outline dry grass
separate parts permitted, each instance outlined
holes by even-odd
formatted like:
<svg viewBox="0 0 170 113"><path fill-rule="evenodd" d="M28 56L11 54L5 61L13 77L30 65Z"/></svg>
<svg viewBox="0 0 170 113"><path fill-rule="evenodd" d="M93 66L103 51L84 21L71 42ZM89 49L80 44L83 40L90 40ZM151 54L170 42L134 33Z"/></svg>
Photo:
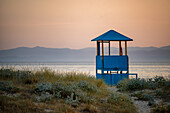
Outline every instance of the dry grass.
<svg viewBox="0 0 170 113"><path fill-rule="evenodd" d="M94 113L99 112L110 112L117 113L115 112L130 113L136 113L136 109L130 100L128 96L120 94L113 94L107 90L107 86L102 79L97 81L95 77L89 76L85 73L79 73L73 72L61 73L52 71L47 69L43 69L40 71L33 72L25 71L21 71L1 69L0 72L0 81L12 81L12 84L9 84L9 87L14 86L20 89L17 93L10 93L11 97L9 97L9 93L5 90L0 90L0 112L11 112L15 111L19 113L22 112L26 112L30 113L35 112L64 112L68 113L73 112L79 113L80 112L89 112ZM47 83L50 84L58 89L53 89L49 91L36 92L36 88L38 83ZM44 94L48 97L50 95L49 99L45 99L44 101L37 101L37 97L41 97L42 94ZM56 93L62 91L65 96L59 97L56 96ZM73 91L72 87L70 90L70 84L76 87ZM73 100L74 97L78 98L78 101ZM55 84L57 81L58 85L56 87ZM71 97L73 93L73 99ZM17 94L19 96L13 96ZM67 98L69 95L69 99Z"/></svg>

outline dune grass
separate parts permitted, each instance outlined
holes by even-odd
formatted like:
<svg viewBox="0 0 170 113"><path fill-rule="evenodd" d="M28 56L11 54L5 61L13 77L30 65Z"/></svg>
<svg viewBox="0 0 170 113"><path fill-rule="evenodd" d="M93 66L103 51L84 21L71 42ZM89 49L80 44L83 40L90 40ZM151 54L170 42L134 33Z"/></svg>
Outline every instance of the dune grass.
<svg viewBox="0 0 170 113"><path fill-rule="evenodd" d="M148 106L151 106L152 108L152 112L155 113L169 113L170 111L170 80L169 78L165 78L160 76L156 76L156 77L148 79L125 79L121 81L117 84L117 89L118 87L120 91L126 92L130 92L131 94L131 96L135 97L139 100L146 101L148 101ZM161 103L157 103L154 101L158 99L163 101Z"/></svg>
<svg viewBox="0 0 170 113"><path fill-rule="evenodd" d="M106 88L108 87L103 80L96 80L96 78L85 73L67 72L55 72L51 70L44 68L39 71L31 72L26 70L22 71L12 69L0 68L0 96L1 106L0 108L1 112L13 112L14 110L19 113L20 112L60 112L77 112L75 113L84 112L111 112L132 113L136 113L136 110L129 97L126 95L111 92Z"/></svg>

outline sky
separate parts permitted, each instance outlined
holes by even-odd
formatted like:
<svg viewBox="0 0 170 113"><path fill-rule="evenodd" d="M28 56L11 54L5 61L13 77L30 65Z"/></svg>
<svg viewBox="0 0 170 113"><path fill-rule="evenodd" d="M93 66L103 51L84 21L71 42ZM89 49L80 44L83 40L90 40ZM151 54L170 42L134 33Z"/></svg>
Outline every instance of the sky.
<svg viewBox="0 0 170 113"><path fill-rule="evenodd" d="M151 47L149 46L160 47L170 45L170 0L0 0L0 50L21 47L32 47L39 46L51 48L68 48L77 49L89 47L95 47L96 43L90 40L98 36L111 29L115 30L133 39L135 41L127 43L129 47ZM118 45L113 43L112 46Z"/></svg>

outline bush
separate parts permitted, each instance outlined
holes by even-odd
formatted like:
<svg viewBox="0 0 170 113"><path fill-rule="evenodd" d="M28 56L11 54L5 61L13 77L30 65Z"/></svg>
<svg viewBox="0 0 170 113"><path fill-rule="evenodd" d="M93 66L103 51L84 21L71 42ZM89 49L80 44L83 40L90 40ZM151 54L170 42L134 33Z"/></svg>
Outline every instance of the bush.
<svg viewBox="0 0 170 113"><path fill-rule="evenodd" d="M151 89L156 90L154 89L158 88L158 83L151 81L147 81L146 86L147 89Z"/></svg>
<svg viewBox="0 0 170 113"><path fill-rule="evenodd" d="M66 104L79 103L78 97L74 95L76 94L72 93L71 96L67 96L66 101L65 100Z"/></svg>
<svg viewBox="0 0 170 113"><path fill-rule="evenodd" d="M166 81L164 78L165 77L157 76L155 78L154 76L154 81L160 84Z"/></svg>
<svg viewBox="0 0 170 113"><path fill-rule="evenodd" d="M129 97L128 95L118 93L114 93L112 94L108 97L107 101L104 101L108 103L103 103L106 107L105 112L120 113L136 113L136 109ZM110 109L109 111L109 108L113 108L112 110Z"/></svg>
<svg viewBox="0 0 170 113"><path fill-rule="evenodd" d="M68 85L69 84L65 84L61 82L56 82L53 86L53 90L57 97L66 98L69 96L71 96L72 92L75 96L76 95L77 83L71 83Z"/></svg>
<svg viewBox="0 0 170 113"><path fill-rule="evenodd" d="M2 68L0 70L0 78L4 80L15 80L17 82L26 84L30 84L37 83L38 82L38 78L32 73L30 72L32 71L21 71L17 70L17 71L11 68L12 69L8 69Z"/></svg>
<svg viewBox="0 0 170 113"><path fill-rule="evenodd" d="M4 80L13 79L18 75L18 72L14 71L13 69L9 69L1 68L0 71L0 78Z"/></svg>
<svg viewBox="0 0 170 113"><path fill-rule="evenodd" d="M160 105L162 106L157 106L151 111L154 113L170 113L170 105L164 106L166 105Z"/></svg>
<svg viewBox="0 0 170 113"><path fill-rule="evenodd" d="M89 82L84 81L81 81L77 82L71 82L67 83L61 82L57 82L53 84L46 82L48 83L42 82L43 83L38 83L36 86L35 91L41 93L39 94L47 92L53 95L54 97L59 98L66 99L66 103L78 102L80 100L81 102L85 102L92 103L94 99L92 96L90 96L91 93L95 93L99 90L97 86ZM41 99L39 96L38 99Z"/></svg>
<svg viewBox="0 0 170 113"><path fill-rule="evenodd" d="M19 91L20 89L19 88L12 85L12 82L4 82L0 81L0 90L2 91L6 91L11 93L15 93Z"/></svg>
<svg viewBox="0 0 170 113"><path fill-rule="evenodd" d="M52 99L52 95L47 92L45 92L40 95L42 96L37 96L36 99L38 102L43 102L48 101Z"/></svg>
<svg viewBox="0 0 170 113"><path fill-rule="evenodd" d="M131 102L130 98L126 95L115 93L113 95L113 93L108 97L108 101L107 99L108 103L117 104L121 103L122 102L127 102L131 103Z"/></svg>
<svg viewBox="0 0 170 113"><path fill-rule="evenodd" d="M119 88L119 90L124 91L132 91L136 90L151 89L156 89L162 87L160 88L165 87L170 87L170 81L167 80L162 77L160 77L156 76L156 77L146 80L147 79L125 79L121 81L117 84L117 88Z"/></svg>
<svg viewBox="0 0 170 113"><path fill-rule="evenodd" d="M149 100L148 102L148 106L155 106L156 104L154 100Z"/></svg>
<svg viewBox="0 0 170 113"><path fill-rule="evenodd" d="M162 89L158 89L155 91L157 97L158 96L163 96L164 95L164 91Z"/></svg>
<svg viewBox="0 0 170 113"><path fill-rule="evenodd" d="M130 90L131 91L136 90L140 90L145 89L146 85L146 80L144 79L132 79L128 80L125 80L118 83L117 88L121 88L121 90Z"/></svg>
<svg viewBox="0 0 170 113"><path fill-rule="evenodd" d="M147 94L138 93L135 95L133 95L139 99L137 100L142 100L147 101L151 100L152 102L154 99L155 98L151 95Z"/></svg>
<svg viewBox="0 0 170 113"><path fill-rule="evenodd" d="M127 88L126 86L128 85L126 85L128 81L129 83L130 79L125 79L123 80L122 80L118 82L116 87L119 88L120 91L124 91L128 89Z"/></svg>
<svg viewBox="0 0 170 113"><path fill-rule="evenodd" d="M91 92L97 92L98 91L98 87L90 82L84 81L79 81L78 86L81 90Z"/></svg>
<svg viewBox="0 0 170 113"><path fill-rule="evenodd" d="M35 91L38 92L51 92L52 90L52 84L47 82L45 82L47 83L44 82L36 84L36 86Z"/></svg>
<svg viewBox="0 0 170 113"><path fill-rule="evenodd" d="M146 85L146 81L143 79L134 79L130 80L127 84L127 89L130 90L140 90L145 89Z"/></svg>

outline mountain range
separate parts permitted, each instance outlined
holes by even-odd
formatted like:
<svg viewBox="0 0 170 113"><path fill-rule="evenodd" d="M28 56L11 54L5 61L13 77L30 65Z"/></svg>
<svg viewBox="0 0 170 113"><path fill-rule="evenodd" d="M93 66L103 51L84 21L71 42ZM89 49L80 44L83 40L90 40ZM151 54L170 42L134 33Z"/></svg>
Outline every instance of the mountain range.
<svg viewBox="0 0 170 113"><path fill-rule="evenodd" d="M82 61L85 62L90 61L88 62L93 62L95 61L96 49L95 47L92 47L80 49L58 48L50 48L40 47L39 46L31 48L27 47L21 47L13 49L4 50L0 50L0 62L78 62ZM161 48L153 47L128 47L128 55L130 59L130 61L146 61L144 62L153 61L157 62L166 61L170 61L170 44L169 46L159 47ZM116 53L118 56L118 48L112 47L111 48L111 55L115 55ZM108 54L108 48L104 48L105 52L105 54Z"/></svg>

